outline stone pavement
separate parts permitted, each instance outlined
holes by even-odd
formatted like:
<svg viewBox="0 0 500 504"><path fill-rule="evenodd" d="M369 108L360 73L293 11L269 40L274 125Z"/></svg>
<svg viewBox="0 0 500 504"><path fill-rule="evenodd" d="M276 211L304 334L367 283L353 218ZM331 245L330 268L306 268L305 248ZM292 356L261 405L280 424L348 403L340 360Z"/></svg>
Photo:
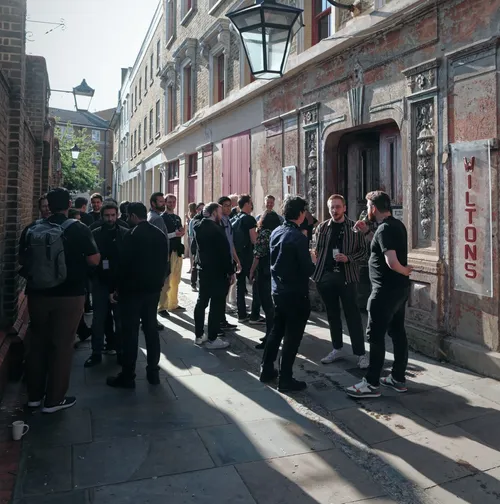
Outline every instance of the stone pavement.
<svg viewBox="0 0 500 504"><path fill-rule="evenodd" d="M290 396L280 395L274 388L262 385L257 378L260 352L253 349L264 329L240 325L239 332L227 335L232 347L212 353L193 345L192 308L196 299L184 274L180 298L189 310L172 316L162 334L162 385L152 388L145 379L144 341L141 345L136 391L113 390L104 384L106 375L116 372L115 358L107 356L102 366L87 370L82 365L90 351L86 344L76 352L70 392L79 398L76 407L55 415L24 414L31 429L24 439L14 502L18 504L146 504L241 504L442 503L492 503L500 500L500 383L412 353L408 375L410 391L402 395L386 390L382 398L360 403L346 397L342 389L362 376L353 357L327 367L318 362L330 349L327 325L321 313L310 321L297 361L297 375L309 383L308 391Z"/></svg>

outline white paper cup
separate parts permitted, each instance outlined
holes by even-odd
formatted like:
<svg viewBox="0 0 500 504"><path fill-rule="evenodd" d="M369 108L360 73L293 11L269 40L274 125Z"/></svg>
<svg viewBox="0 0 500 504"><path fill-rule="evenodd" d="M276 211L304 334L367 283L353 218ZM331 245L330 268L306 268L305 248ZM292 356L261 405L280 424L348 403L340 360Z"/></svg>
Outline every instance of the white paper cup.
<svg viewBox="0 0 500 504"><path fill-rule="evenodd" d="M12 425L12 434L13 440L17 441L21 439L29 430L29 426L22 421L15 421Z"/></svg>

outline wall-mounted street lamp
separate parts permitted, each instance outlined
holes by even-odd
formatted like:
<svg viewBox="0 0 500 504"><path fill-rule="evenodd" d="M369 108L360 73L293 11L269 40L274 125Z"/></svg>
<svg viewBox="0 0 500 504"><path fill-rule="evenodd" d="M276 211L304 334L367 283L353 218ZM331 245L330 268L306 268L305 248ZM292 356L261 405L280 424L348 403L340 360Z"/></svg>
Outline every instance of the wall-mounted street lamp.
<svg viewBox="0 0 500 504"><path fill-rule="evenodd" d="M302 18L303 10L298 8L278 3L276 0L256 0L254 5L230 12L226 14L240 35L252 75L258 79L274 79L282 77L285 70L293 38L298 31L304 26ZM345 5L332 0L326 0L333 6L355 12L356 8L352 5Z"/></svg>
<svg viewBox="0 0 500 504"><path fill-rule="evenodd" d="M50 91L72 94L74 95L75 109L78 111L88 111L90 107L91 102L95 92L95 90L88 85L84 78L79 86L74 87L72 91L54 89Z"/></svg>
<svg viewBox="0 0 500 504"><path fill-rule="evenodd" d="M72 170L76 170L76 160L78 160L81 150L76 144L75 144L70 150L73 161L71 168Z"/></svg>

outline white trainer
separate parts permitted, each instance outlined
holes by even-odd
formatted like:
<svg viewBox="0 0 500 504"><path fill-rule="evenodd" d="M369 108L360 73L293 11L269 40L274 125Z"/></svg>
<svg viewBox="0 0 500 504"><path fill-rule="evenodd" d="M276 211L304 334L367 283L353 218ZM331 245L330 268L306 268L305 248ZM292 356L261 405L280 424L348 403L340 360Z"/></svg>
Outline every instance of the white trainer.
<svg viewBox="0 0 500 504"><path fill-rule="evenodd" d="M369 366L369 356L366 354L359 356L358 361L358 367L361 369L367 369Z"/></svg>
<svg viewBox="0 0 500 504"><path fill-rule="evenodd" d="M329 364L344 357L344 353L343 349L333 349L327 356L321 359L322 364Z"/></svg>
<svg viewBox="0 0 500 504"><path fill-rule="evenodd" d="M226 348L230 346L230 343L221 339L221 338L217 337L214 341L207 341L205 345L205 348L214 350L217 349L222 349Z"/></svg>
<svg viewBox="0 0 500 504"><path fill-rule="evenodd" d="M208 341L208 336L205 334L203 334L201 338L195 338L195 345L201 345L206 342Z"/></svg>

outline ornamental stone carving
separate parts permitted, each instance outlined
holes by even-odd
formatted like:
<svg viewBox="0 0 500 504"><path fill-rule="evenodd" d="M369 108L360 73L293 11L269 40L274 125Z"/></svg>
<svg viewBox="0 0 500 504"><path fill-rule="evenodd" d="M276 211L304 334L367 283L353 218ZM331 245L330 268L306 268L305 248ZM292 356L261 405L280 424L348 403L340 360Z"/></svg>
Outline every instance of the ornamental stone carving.
<svg viewBox="0 0 500 504"><path fill-rule="evenodd" d="M434 59L407 69L403 71L411 94L429 90L434 88L437 83L437 74L440 61L439 59Z"/></svg>
<svg viewBox="0 0 500 504"><path fill-rule="evenodd" d="M211 53L221 51L224 55L229 55L230 51L230 41L231 37L230 30L230 24L228 20L224 19L219 19L208 29L200 39L200 55L206 60L208 60Z"/></svg>
<svg viewBox="0 0 500 504"><path fill-rule="evenodd" d="M435 141L434 122L434 108L432 100L427 102L416 104L415 119L417 171L417 185L420 233L425 240L431 239L431 235L434 213L434 195L435 191L434 180L435 171L434 150Z"/></svg>
<svg viewBox="0 0 500 504"><path fill-rule="evenodd" d="M306 132L306 152L307 174L308 187L307 194L310 212L314 215L316 213L317 203L317 178L318 180L317 171L318 166L317 157L317 133L315 129Z"/></svg>
<svg viewBox="0 0 500 504"><path fill-rule="evenodd" d="M160 75L161 81L161 86L164 90L168 87L172 87L177 88L177 73L176 66L175 62L168 62L162 70Z"/></svg>
<svg viewBox="0 0 500 504"><path fill-rule="evenodd" d="M180 67L180 66L186 59L190 60L194 66L196 62L196 55L198 40L193 38L186 38L182 43L174 52L173 55L175 62L177 71Z"/></svg>

